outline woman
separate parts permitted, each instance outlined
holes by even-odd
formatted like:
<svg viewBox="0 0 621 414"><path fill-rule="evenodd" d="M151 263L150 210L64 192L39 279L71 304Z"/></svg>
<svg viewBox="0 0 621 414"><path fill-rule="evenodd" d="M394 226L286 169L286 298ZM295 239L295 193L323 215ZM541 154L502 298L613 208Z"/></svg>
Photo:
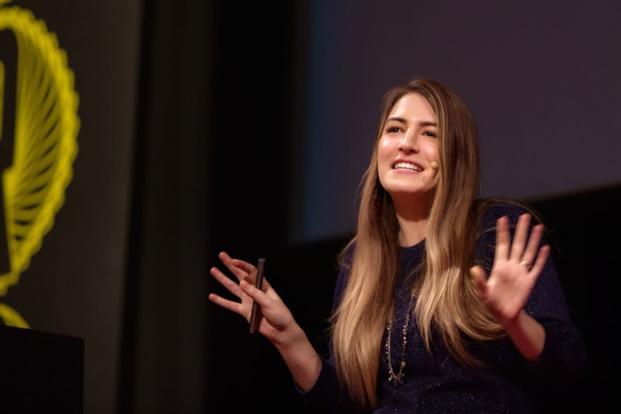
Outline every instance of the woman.
<svg viewBox="0 0 621 414"><path fill-rule="evenodd" d="M242 302L238 303L210 294L211 301L248 319L253 298L260 306L263 316L259 331L276 346L305 397L326 411L390 413L403 412L529 412L535 409L533 397L537 390L575 376L584 366L584 348L580 335L572 325L552 260L548 260L549 246L541 245L543 225L530 226L531 216L525 210L511 203L477 201L479 162L476 126L468 109L454 93L437 81L420 78L387 93L371 161L364 179L356 235L341 255L341 269L335 293L331 345L332 355L326 360L319 356L281 299L268 283L264 292L253 287L254 266L221 253L220 260L240 280L238 285L214 267L210 273Z"/></svg>

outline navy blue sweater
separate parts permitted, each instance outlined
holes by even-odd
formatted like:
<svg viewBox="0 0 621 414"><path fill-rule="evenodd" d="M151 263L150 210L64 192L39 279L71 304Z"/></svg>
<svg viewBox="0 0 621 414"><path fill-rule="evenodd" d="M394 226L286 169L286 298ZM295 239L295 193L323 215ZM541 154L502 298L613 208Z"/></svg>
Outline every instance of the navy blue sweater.
<svg viewBox="0 0 621 414"><path fill-rule="evenodd" d="M543 325L546 334L543 352L536 364L530 363L521 356L508 336L493 341L481 342L468 341L468 349L486 364L485 368L473 369L466 367L455 360L439 338L434 338L431 353L425 350L415 318L410 317L406 355L405 382L397 387L388 381L388 368L384 346L387 338L384 332L377 388L379 405L372 413L525 413L536 412L536 395L549 389L555 389L579 375L584 370L585 350L581 336L572 324L554 263L550 256L528 300L526 311ZM391 341L392 367L397 371L401 358L402 329L408 310L411 282L420 275L410 273L424 258L425 240L413 246L401 249L399 274L395 288L395 313ZM318 380L303 397L322 412L347 413L364 412L357 409L338 382L332 357L328 355L324 360ZM483 266L489 274L494 259L496 219L506 214L514 226L523 209L510 204L494 204L483 214L474 262ZM337 306L347 282L348 272L344 266L339 273L334 296L334 306Z"/></svg>

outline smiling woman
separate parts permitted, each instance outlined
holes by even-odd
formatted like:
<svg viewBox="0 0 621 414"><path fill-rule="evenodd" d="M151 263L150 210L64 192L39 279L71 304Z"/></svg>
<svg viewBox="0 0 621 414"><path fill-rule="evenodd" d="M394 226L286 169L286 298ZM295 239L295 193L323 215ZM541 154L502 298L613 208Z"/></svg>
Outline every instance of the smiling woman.
<svg viewBox="0 0 621 414"><path fill-rule="evenodd" d="M424 413L469 412L499 413L536 411L536 394L575 380L584 369L584 344L571 321L548 246L542 243L543 225L531 222L530 213L513 203L478 199L479 163L476 125L466 106L454 92L435 80L419 79L387 92L369 167L366 172L361 197L356 235L341 254L341 269L334 296L330 357L321 358L272 286L265 282L263 291L253 286L257 270L250 264L221 253L220 260L239 280L235 283L214 266L210 273L241 302L235 302L210 293L209 300L249 319L253 302L259 304L262 314L259 330L279 351L305 398L324 412Z"/></svg>
<svg viewBox="0 0 621 414"><path fill-rule="evenodd" d="M432 108L425 98L417 93L408 93L397 101L386 120L378 146L378 167L379 178L383 188L393 194L402 194L414 202L419 197L431 198L436 182L436 175L437 169L432 168L432 162L437 164L438 154L437 120ZM411 205L417 205L422 204L415 202Z"/></svg>

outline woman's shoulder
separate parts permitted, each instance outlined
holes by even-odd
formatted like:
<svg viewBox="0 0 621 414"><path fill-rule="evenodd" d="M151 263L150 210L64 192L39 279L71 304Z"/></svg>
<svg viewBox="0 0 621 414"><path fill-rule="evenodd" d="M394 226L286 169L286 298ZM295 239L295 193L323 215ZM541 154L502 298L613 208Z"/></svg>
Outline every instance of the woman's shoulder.
<svg viewBox="0 0 621 414"><path fill-rule="evenodd" d="M337 261L340 269L343 270L350 270L353 260L353 256L355 251L356 245L355 237L350 239L347 244L343 247L338 255Z"/></svg>
<svg viewBox="0 0 621 414"><path fill-rule="evenodd" d="M336 279L333 295L333 312L335 311L342 298L344 292L348 282L352 264L354 251L355 251L355 238L352 238L342 249L338 255L337 259L338 265L338 275Z"/></svg>
<svg viewBox="0 0 621 414"><path fill-rule="evenodd" d="M508 217L510 224L514 225L517 221L520 215L527 213L531 214L536 221L540 221L537 214L531 206L509 199L493 198L477 200L477 207L479 218L480 227L484 230L488 228L495 228L496 224L496 221L502 217Z"/></svg>
<svg viewBox="0 0 621 414"><path fill-rule="evenodd" d="M532 213L536 219L532 221L539 221L531 208L521 203L508 199L490 198L486 199L477 200L476 209L477 215L476 250L476 262L484 267L487 272L489 273L493 264L495 252L496 240L496 232L497 220L503 217L507 217L509 221L509 230L513 235L519 216L525 213Z"/></svg>

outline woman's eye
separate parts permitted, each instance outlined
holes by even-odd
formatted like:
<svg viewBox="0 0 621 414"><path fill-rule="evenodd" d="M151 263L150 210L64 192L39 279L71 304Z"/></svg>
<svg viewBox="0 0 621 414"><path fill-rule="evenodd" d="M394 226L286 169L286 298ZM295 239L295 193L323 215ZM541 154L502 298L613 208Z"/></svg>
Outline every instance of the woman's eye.
<svg viewBox="0 0 621 414"><path fill-rule="evenodd" d="M388 127L387 130L388 133L396 133L400 132L400 128L398 127Z"/></svg>
<svg viewBox="0 0 621 414"><path fill-rule="evenodd" d="M425 131L423 134L430 137L435 137L433 138L437 137L437 134L435 132L431 131Z"/></svg>

